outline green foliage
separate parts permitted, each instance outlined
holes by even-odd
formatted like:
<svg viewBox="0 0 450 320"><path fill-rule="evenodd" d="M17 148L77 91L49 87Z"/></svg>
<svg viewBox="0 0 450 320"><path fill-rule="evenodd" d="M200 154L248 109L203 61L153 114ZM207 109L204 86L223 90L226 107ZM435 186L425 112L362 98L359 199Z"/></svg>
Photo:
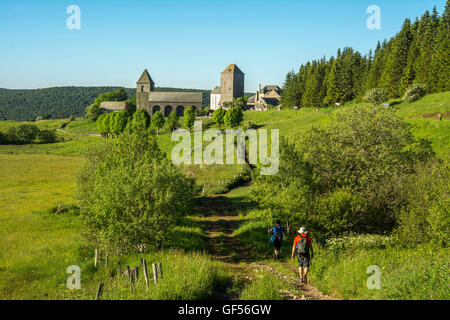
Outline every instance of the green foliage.
<svg viewBox="0 0 450 320"><path fill-rule="evenodd" d="M281 102L284 107L312 107L332 105L353 100L361 100L368 89L380 88L384 89L390 98L402 97L412 83L424 83L429 89L429 93L443 92L450 90L450 60L449 56L450 46L450 6L448 2L444 11L440 17L435 7L431 15L428 11L414 23L406 19L399 33L387 41L378 44L374 54L370 51L367 55L363 56L358 52L350 48L339 49L336 56L327 60L323 59L308 62L300 67L298 72L289 72L286 77L281 98Z"/></svg>
<svg viewBox="0 0 450 320"><path fill-rule="evenodd" d="M355 237L348 237L341 239L332 239L333 245L322 247L315 245L315 256L310 273L311 284L324 293L344 299L359 300L444 300L448 298L448 283L450 279L448 272L449 256L448 249L425 245L412 249L395 246L390 239L385 237L360 235ZM381 271L381 290L369 290L366 285L369 275L367 271L370 265L380 266Z"/></svg>
<svg viewBox="0 0 450 320"><path fill-rule="evenodd" d="M239 127L243 120L243 113L241 108L239 107L234 107L232 108L227 110L227 111L223 119L225 125L229 127L234 129Z"/></svg>
<svg viewBox="0 0 450 320"><path fill-rule="evenodd" d="M178 128L179 124L179 119L175 111L172 111L169 115L167 119L167 124L171 132L172 132Z"/></svg>
<svg viewBox="0 0 450 320"><path fill-rule="evenodd" d="M118 112L115 112L110 114L110 122L109 124L110 132L114 137L114 135L118 138L119 134L123 133L126 127L130 117L128 111L122 111Z"/></svg>
<svg viewBox="0 0 450 320"><path fill-rule="evenodd" d="M92 119L90 120L96 121L99 116L101 115L101 112L99 106L100 105L92 104L88 106L85 111L85 118L88 119Z"/></svg>
<svg viewBox="0 0 450 320"><path fill-rule="evenodd" d="M408 244L416 245L428 242L432 242L439 245L448 246L449 242L448 236L450 233L450 172L448 164L437 162L420 167L417 174L410 175L407 180L408 188L406 192L407 202L400 215L396 235L403 243Z"/></svg>
<svg viewBox="0 0 450 320"><path fill-rule="evenodd" d="M196 119L196 112L194 107L193 106L189 106L185 111L184 118L184 124L189 130L190 132L193 127Z"/></svg>
<svg viewBox="0 0 450 320"><path fill-rule="evenodd" d="M100 106L102 102L109 101L125 101L129 98L128 97L127 93L124 88L119 88L117 91L109 92L101 94L94 100L94 105Z"/></svg>
<svg viewBox="0 0 450 320"><path fill-rule="evenodd" d="M159 130L164 126L166 120L160 111L158 111L154 113L151 119L151 122L153 126L157 129L157 134L159 134Z"/></svg>
<svg viewBox="0 0 450 320"><path fill-rule="evenodd" d="M213 119L215 123L219 126L219 130L221 130L221 128L224 123L224 119L226 112L226 110L222 108L218 108L220 109L215 110L213 115Z"/></svg>
<svg viewBox="0 0 450 320"><path fill-rule="evenodd" d="M39 116L50 115L52 119L62 119L67 118L71 115L79 117L85 115L86 107L93 103L94 99L104 92L117 90L119 87L56 87L52 88L29 90L20 90L0 89L0 120L12 120L23 121L35 119ZM135 93L136 89L125 89L127 93L131 98Z"/></svg>
<svg viewBox="0 0 450 320"><path fill-rule="evenodd" d="M57 140L57 138L55 130L39 130L39 131L36 138L37 138L38 143L44 144L51 143L55 143Z"/></svg>
<svg viewBox="0 0 450 320"><path fill-rule="evenodd" d="M350 231L387 232L395 226L396 216L401 205L402 183L397 177L414 171L415 165L428 159L433 155L428 142L415 139L406 123L387 110L381 111L376 115L369 109L362 107L349 107L337 113L337 119L325 128L313 128L300 136L296 136L292 142L282 141L280 148L280 171L278 175L257 177L254 198L267 215L281 216L286 222L305 224L322 235L338 234Z"/></svg>
<svg viewBox="0 0 450 320"><path fill-rule="evenodd" d="M426 94L427 90L427 86L422 84L413 84L408 88L403 97L404 102L413 102L420 99L421 98Z"/></svg>
<svg viewBox="0 0 450 320"><path fill-rule="evenodd" d="M39 129L36 125L32 124L20 124L20 125L8 128L5 133L0 133L0 144L30 144L34 143L43 144L53 143L57 141L56 133L54 129Z"/></svg>
<svg viewBox="0 0 450 320"><path fill-rule="evenodd" d="M141 109L136 111L133 115L131 125L133 129L148 129L150 125L150 119L149 115L147 111L143 109Z"/></svg>
<svg viewBox="0 0 450 320"><path fill-rule="evenodd" d="M384 102L388 101L388 96L385 90L380 88L369 89L364 97L364 101L370 103L375 107L379 106Z"/></svg>
<svg viewBox="0 0 450 320"><path fill-rule="evenodd" d="M149 135L148 131L133 131L123 135L113 143L107 143L90 154L78 177L78 197L81 209L81 214L90 239L100 247L108 249L112 252L126 252L154 248L160 249L170 229L177 225L181 219L192 211L195 182L186 176L173 165L159 149L155 138Z"/></svg>

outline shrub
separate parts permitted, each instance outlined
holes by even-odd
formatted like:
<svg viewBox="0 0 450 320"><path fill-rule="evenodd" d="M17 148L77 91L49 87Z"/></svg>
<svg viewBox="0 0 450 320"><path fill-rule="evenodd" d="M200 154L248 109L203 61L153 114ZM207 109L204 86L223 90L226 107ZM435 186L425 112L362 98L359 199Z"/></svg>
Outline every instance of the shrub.
<svg viewBox="0 0 450 320"><path fill-rule="evenodd" d="M364 97L364 101L370 103L375 107L380 105L384 102L388 100L388 96L387 92L383 89L379 88L375 88L367 91L366 95Z"/></svg>
<svg viewBox="0 0 450 320"><path fill-rule="evenodd" d="M449 243L448 235L450 234L450 169L448 163L435 162L430 165L420 167L417 173L410 176L407 182L409 186L407 194L407 203L399 217L398 227L396 231L397 238L406 244L415 245L427 242L432 242L446 247Z"/></svg>
<svg viewBox="0 0 450 320"><path fill-rule="evenodd" d="M48 143L52 143L56 142L57 139L55 130L40 130L37 135L37 139L38 143L44 144Z"/></svg>
<svg viewBox="0 0 450 320"><path fill-rule="evenodd" d="M426 94L427 90L427 86L424 84L414 84L409 87L403 97L403 100L407 102L412 102L417 100L421 98Z"/></svg>
<svg viewBox="0 0 450 320"><path fill-rule="evenodd" d="M219 126L219 130L221 130L221 128L224 123L224 118L227 112L222 108L216 109L213 115L213 119L215 123Z"/></svg>
<svg viewBox="0 0 450 320"><path fill-rule="evenodd" d="M348 231L374 233L391 231L395 226L397 214L404 203L401 202L404 185L398 177L414 172L416 165L425 162L434 156L429 142L415 139L408 124L388 110L382 110L375 116L371 108L359 107L348 107L337 113L337 119L326 127L314 128L288 141L282 141L280 145L280 163L279 174L272 176L256 176L253 194L254 198L269 216L275 214L285 221L309 225L312 230L327 234L334 233L340 234Z"/></svg>
<svg viewBox="0 0 450 320"><path fill-rule="evenodd" d="M15 138L17 142L22 143L32 143L36 138L39 132L39 130L37 126L30 124L22 124L17 127L15 131Z"/></svg>
<svg viewBox="0 0 450 320"><path fill-rule="evenodd" d="M143 109L138 109L134 114L132 120L132 126L133 130L135 128L141 127L145 129L148 129L150 125L150 119L149 115L147 111Z"/></svg>
<svg viewBox="0 0 450 320"><path fill-rule="evenodd" d="M167 124L171 132L172 132L178 128L179 126L179 119L175 111L174 111L170 113L167 119Z"/></svg>
<svg viewBox="0 0 450 320"><path fill-rule="evenodd" d="M230 128L236 129L242 122L243 120L243 113L241 108L239 107L233 107L227 111L223 119L225 125L226 125Z"/></svg>
<svg viewBox="0 0 450 320"><path fill-rule="evenodd" d="M151 121L152 125L156 128L157 132L157 134L159 134L159 130L164 126L166 120L160 111L158 111L154 113L152 118Z"/></svg>
<svg viewBox="0 0 450 320"><path fill-rule="evenodd" d="M160 249L169 231L187 215L192 212L195 189L195 180L186 177L172 162L168 160L158 147L156 139L145 130L128 132L115 141L102 144L89 154L86 162L78 176L78 197L83 221L87 231L87 238L100 248L114 252L127 252L152 248Z"/></svg>
<svg viewBox="0 0 450 320"><path fill-rule="evenodd" d="M196 117L196 112L194 107L193 106L189 106L185 111L184 118L184 125L191 131L194 125Z"/></svg>

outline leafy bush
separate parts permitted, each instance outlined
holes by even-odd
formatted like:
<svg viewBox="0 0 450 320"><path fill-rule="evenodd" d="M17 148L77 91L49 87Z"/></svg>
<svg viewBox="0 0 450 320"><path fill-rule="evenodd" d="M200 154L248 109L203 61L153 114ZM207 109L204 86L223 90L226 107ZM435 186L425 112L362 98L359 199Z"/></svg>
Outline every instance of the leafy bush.
<svg viewBox="0 0 450 320"><path fill-rule="evenodd" d="M422 166L417 173L410 176L407 182L409 186L407 193L407 203L399 217L399 224L396 233L397 238L407 244L417 245L427 242L431 242L445 246L449 245L450 223L450 169L448 163L435 162L426 166Z"/></svg>
<svg viewBox="0 0 450 320"><path fill-rule="evenodd" d="M149 115L147 111L143 109L140 109L135 112L132 119L132 128L139 128L141 127L145 129L148 129L150 125L150 119Z"/></svg>
<svg viewBox="0 0 450 320"><path fill-rule="evenodd" d="M233 107L227 111L223 119L225 125L229 127L234 129L238 127L242 123L243 119L243 113L241 108L239 107Z"/></svg>
<svg viewBox="0 0 450 320"><path fill-rule="evenodd" d="M370 103L374 106L378 106L382 104L384 102L388 100L388 96L387 92L383 89L379 88L376 88L369 90L364 97L364 101Z"/></svg>
<svg viewBox="0 0 450 320"><path fill-rule="evenodd" d="M350 231L372 233L382 233L391 231L395 226L397 215L403 204L404 185L399 177L414 172L417 163L422 163L434 156L428 141L415 139L408 124L388 110L380 110L376 116L370 108L360 107L348 107L337 112L337 119L326 127L312 129L290 141L282 141L280 145L280 169L278 174L273 176L257 176L253 196L268 217L276 215L290 224L298 224L307 225L311 229L324 235L334 234L338 235Z"/></svg>
<svg viewBox="0 0 450 320"><path fill-rule="evenodd" d="M195 182L184 174L168 160L158 147L156 139L145 130L127 132L116 141L105 143L92 150L78 176L78 196L83 220L87 230L88 239L101 248L108 249L112 252L127 252L148 249L152 247L161 248L169 231L181 221L183 217L192 211L195 188Z"/></svg>
<svg viewBox="0 0 450 320"><path fill-rule="evenodd" d="M421 98L426 94L427 90L427 86L423 84L412 84L407 90L403 97L403 100L407 102L412 102L417 100Z"/></svg>
<svg viewBox="0 0 450 320"><path fill-rule="evenodd" d="M47 143L53 143L57 141L56 131L54 130L40 130L37 135L37 139L38 143L46 144Z"/></svg>
<svg viewBox="0 0 450 320"><path fill-rule="evenodd" d="M166 121L164 117L160 111L158 111L154 113L151 119L151 122L154 128L156 128L157 134L159 134L159 130L163 127Z"/></svg>
<svg viewBox="0 0 450 320"><path fill-rule="evenodd" d="M193 106L189 106L185 111L184 118L184 125L191 131L194 125L196 117L196 110Z"/></svg>
<svg viewBox="0 0 450 320"><path fill-rule="evenodd" d="M215 123L219 126L219 130L221 130L221 128L224 123L224 119L225 115L227 112L222 108L218 108L220 109L215 110L213 115L213 119Z"/></svg>
<svg viewBox="0 0 450 320"><path fill-rule="evenodd" d="M5 133L0 133L0 144L28 144L37 143L42 144L53 143L57 141L57 138L55 130L40 130L36 125L32 124L22 124L15 127L11 127L7 129Z"/></svg>

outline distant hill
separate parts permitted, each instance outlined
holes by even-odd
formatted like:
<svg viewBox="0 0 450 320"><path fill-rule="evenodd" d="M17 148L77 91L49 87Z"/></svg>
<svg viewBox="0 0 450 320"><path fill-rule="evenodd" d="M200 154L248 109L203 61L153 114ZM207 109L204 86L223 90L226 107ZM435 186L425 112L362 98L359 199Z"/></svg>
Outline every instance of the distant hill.
<svg viewBox="0 0 450 320"><path fill-rule="evenodd" d="M33 120L40 116L50 115L54 119L67 118L72 115L77 116L83 116L86 107L93 103L94 99L100 94L112 91L115 91L121 87L52 87L54 88L17 90L7 89L0 89L0 120L13 120L20 121ZM205 106L209 105L209 90L185 89L160 87L155 89L155 91L171 92L178 91L186 91L203 92L204 96ZM125 88L129 98L132 98L135 94L136 89L132 88Z"/></svg>

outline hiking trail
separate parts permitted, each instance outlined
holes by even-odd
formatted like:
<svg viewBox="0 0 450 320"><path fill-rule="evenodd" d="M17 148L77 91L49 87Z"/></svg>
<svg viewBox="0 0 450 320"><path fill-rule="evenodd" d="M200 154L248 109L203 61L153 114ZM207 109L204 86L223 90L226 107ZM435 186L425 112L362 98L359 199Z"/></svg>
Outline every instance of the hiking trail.
<svg viewBox="0 0 450 320"><path fill-rule="evenodd" d="M200 223L202 228L207 233L207 243L208 253L220 261L226 263L232 268L235 279L228 282L225 288L220 288L216 295L216 299L221 300L238 300L243 285L247 285L253 281L259 276L259 272L264 271L275 275L291 285L296 291L287 288L279 291L280 295L284 300L336 300L336 298L325 295L312 286L299 282L298 270L295 266L280 260L280 264L290 272L286 274L277 270L272 266L263 262L273 256L269 253L263 254L252 249L246 248L233 234L244 218L237 213L236 207L236 203L226 195L223 196L210 196L202 198L198 203L198 207L203 216ZM285 245L289 246L285 241ZM301 295L297 293L301 291Z"/></svg>

